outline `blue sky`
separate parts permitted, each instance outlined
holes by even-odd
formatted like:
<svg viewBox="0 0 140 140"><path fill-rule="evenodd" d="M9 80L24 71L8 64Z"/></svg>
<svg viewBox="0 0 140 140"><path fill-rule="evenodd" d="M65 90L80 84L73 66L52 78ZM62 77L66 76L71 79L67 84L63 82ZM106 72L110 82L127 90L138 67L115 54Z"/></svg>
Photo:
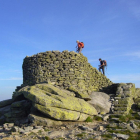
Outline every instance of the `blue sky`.
<svg viewBox="0 0 140 140"><path fill-rule="evenodd" d="M22 65L24 57L43 52L53 50L57 50L61 51L66 50L75 52L76 40L84 41L85 47L82 52L88 59L89 63L94 67L98 68L99 63L98 59L101 58L107 60L108 65L106 75L109 79L115 83L121 82L126 83L130 82L135 83L136 87L140 88L140 17L140 0L0 0L0 101L11 98L12 94L16 87L22 84Z"/></svg>

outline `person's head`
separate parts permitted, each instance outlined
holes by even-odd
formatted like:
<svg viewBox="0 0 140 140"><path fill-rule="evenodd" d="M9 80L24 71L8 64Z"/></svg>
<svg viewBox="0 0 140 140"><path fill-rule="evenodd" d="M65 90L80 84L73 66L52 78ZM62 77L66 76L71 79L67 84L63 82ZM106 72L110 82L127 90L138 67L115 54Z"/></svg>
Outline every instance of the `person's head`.
<svg viewBox="0 0 140 140"><path fill-rule="evenodd" d="M77 40L76 43L79 43L79 40Z"/></svg>
<svg viewBox="0 0 140 140"><path fill-rule="evenodd" d="M100 61L103 59L99 58L99 62Z"/></svg>

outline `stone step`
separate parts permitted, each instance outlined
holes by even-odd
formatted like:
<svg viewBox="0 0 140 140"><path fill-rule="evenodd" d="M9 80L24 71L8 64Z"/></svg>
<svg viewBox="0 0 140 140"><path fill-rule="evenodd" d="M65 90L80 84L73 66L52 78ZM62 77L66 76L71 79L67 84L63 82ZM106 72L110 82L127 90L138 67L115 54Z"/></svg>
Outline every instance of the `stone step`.
<svg viewBox="0 0 140 140"><path fill-rule="evenodd" d="M107 94L111 97L116 97L116 94Z"/></svg>
<svg viewBox="0 0 140 140"><path fill-rule="evenodd" d="M112 113L117 114L124 114L125 111L115 111Z"/></svg>
<svg viewBox="0 0 140 140"><path fill-rule="evenodd" d="M114 107L127 107L127 104L114 104Z"/></svg>
<svg viewBox="0 0 140 140"><path fill-rule="evenodd" d="M109 122L119 123L120 122L119 118L114 118L116 117L109 119Z"/></svg>
<svg viewBox="0 0 140 140"><path fill-rule="evenodd" d="M123 115L121 114L107 114L112 118L118 118Z"/></svg>
<svg viewBox="0 0 140 140"><path fill-rule="evenodd" d="M127 111L127 107L114 107L114 111L123 111L123 112Z"/></svg>

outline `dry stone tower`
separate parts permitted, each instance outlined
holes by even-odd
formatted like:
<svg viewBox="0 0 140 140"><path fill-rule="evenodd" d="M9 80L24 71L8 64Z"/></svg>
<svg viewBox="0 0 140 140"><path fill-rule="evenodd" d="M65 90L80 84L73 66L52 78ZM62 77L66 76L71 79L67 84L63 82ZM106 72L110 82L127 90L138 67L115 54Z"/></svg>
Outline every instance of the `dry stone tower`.
<svg viewBox="0 0 140 140"><path fill-rule="evenodd" d="M24 86L29 85L33 85L39 83L51 82L52 83L57 86L61 87L65 89L69 88L71 86L75 89L83 93L87 93L89 94L93 91L98 91L104 87L107 87L113 83L107 78L107 77L102 74L95 68L91 66L88 62L87 58L81 54L74 52L65 51L61 52L57 51L45 51L47 52L39 53L30 57L25 57L22 68L23 68L23 84Z"/></svg>

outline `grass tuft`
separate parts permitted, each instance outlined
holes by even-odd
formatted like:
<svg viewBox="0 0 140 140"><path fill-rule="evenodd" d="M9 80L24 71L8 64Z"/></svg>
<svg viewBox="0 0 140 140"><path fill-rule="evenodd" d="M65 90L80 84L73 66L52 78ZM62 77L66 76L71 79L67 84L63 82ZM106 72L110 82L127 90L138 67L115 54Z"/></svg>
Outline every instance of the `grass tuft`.
<svg viewBox="0 0 140 140"><path fill-rule="evenodd" d="M99 121L103 121L102 117L96 116L94 116L93 120Z"/></svg>
<svg viewBox="0 0 140 140"><path fill-rule="evenodd" d="M84 121L87 122L93 122L93 118L89 117Z"/></svg>
<svg viewBox="0 0 140 140"><path fill-rule="evenodd" d="M45 140L52 140L47 136L45 136Z"/></svg>

